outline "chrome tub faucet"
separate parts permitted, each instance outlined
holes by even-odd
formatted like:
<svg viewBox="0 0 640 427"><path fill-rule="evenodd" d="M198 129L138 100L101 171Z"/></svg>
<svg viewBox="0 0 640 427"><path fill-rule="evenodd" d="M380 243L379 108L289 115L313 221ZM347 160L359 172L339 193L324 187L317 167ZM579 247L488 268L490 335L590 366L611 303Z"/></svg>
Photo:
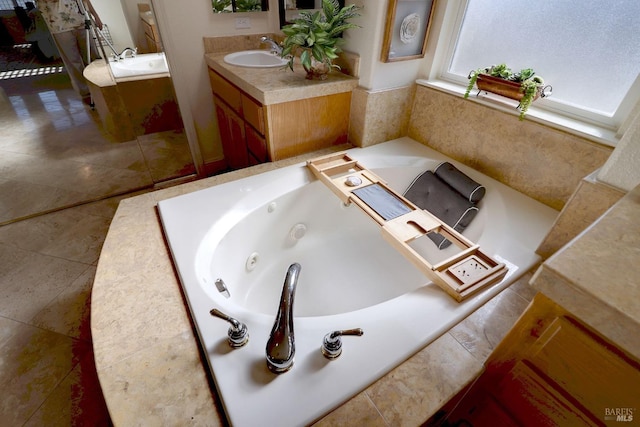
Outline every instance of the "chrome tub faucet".
<svg viewBox="0 0 640 427"><path fill-rule="evenodd" d="M293 306L296 287L301 268L300 264L294 263L289 266L286 274L278 310L274 324L268 341L266 347L266 359L267 365L270 371L277 374L287 372L293 366L295 351L295 345L293 315Z"/></svg>

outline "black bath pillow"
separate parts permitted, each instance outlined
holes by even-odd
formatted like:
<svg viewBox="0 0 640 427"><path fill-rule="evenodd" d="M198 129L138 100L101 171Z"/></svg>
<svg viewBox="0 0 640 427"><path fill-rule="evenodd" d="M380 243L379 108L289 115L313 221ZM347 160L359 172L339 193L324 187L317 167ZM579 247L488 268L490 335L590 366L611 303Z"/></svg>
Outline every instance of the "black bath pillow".
<svg viewBox="0 0 640 427"><path fill-rule="evenodd" d="M485 194L484 187L477 183L450 164L446 162L438 167L435 172L427 171L418 176L405 191L404 196L417 206L428 211L445 223L461 233L466 229L478 212L476 204ZM432 232L427 235L441 250L447 247L452 243L439 233ZM443 176L451 181L453 185L442 179L439 175ZM460 189L465 193L460 193ZM440 168L440 174L437 173Z"/></svg>
<svg viewBox="0 0 640 427"><path fill-rule="evenodd" d="M434 174L472 203L477 203L485 196L485 187L476 182L448 162L443 162L434 169Z"/></svg>

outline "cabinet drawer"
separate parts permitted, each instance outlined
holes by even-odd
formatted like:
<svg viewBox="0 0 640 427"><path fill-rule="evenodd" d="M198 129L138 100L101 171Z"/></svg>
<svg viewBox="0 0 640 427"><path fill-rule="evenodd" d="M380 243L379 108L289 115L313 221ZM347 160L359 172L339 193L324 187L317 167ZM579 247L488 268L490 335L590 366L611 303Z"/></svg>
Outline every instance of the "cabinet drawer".
<svg viewBox="0 0 640 427"><path fill-rule="evenodd" d="M214 71L209 69L209 74L212 90L217 95L222 99L237 113L242 117L243 116L242 103L242 98L240 90Z"/></svg>
<svg viewBox="0 0 640 427"><path fill-rule="evenodd" d="M264 114L262 105L242 93L242 103L243 113L245 120L255 128L261 135L265 134Z"/></svg>

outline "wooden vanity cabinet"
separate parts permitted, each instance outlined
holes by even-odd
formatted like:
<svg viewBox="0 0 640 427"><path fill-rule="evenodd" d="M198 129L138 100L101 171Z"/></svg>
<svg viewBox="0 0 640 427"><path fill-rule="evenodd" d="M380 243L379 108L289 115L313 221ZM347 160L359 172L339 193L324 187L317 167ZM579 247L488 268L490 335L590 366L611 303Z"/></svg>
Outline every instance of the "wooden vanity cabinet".
<svg viewBox="0 0 640 427"><path fill-rule="evenodd" d="M351 97L351 91L264 105L256 100L214 70L209 67L209 73L224 154L230 168L236 169L259 163L279 160L347 142Z"/></svg>
<svg viewBox="0 0 640 427"><path fill-rule="evenodd" d="M226 162L231 169L238 169L269 161L267 146L265 138L265 121L264 107L214 71L209 69L210 82L214 96L214 101L222 145Z"/></svg>
<svg viewBox="0 0 640 427"><path fill-rule="evenodd" d="M138 5L138 9L140 17L140 22L143 30L147 48L144 53L151 53L162 52L163 49L159 33L155 20L151 11L151 5L140 3Z"/></svg>
<svg viewBox="0 0 640 427"><path fill-rule="evenodd" d="M634 412L638 407L640 392L640 363L635 359L589 328L544 295L539 293L509 333L487 360L485 370L447 417L448 425L483 425L524 426L618 425L620 421L636 421L640 414Z"/></svg>

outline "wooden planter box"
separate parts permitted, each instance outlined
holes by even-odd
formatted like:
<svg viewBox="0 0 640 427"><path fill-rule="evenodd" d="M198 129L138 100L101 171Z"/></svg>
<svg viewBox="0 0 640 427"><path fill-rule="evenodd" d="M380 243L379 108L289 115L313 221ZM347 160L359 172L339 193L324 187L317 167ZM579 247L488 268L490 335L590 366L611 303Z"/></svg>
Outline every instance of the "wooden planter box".
<svg viewBox="0 0 640 427"><path fill-rule="evenodd" d="M520 91L520 83L511 81L496 77L491 76L487 74L479 74L476 83L478 90L494 93L508 98L520 101L523 97L524 93ZM540 95L540 89L538 89L534 98L535 101Z"/></svg>

